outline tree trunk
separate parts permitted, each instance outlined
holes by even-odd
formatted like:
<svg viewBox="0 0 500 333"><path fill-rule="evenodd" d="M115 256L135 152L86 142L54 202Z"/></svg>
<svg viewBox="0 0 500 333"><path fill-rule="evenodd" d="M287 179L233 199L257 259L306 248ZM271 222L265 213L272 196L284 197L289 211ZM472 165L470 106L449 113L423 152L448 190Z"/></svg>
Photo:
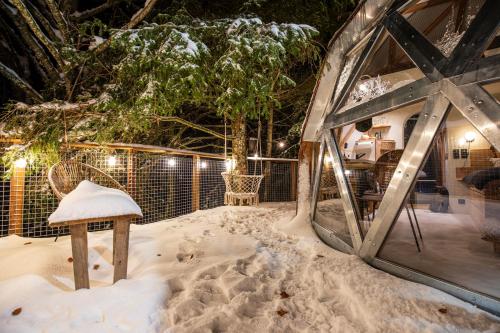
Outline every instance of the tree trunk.
<svg viewBox="0 0 500 333"><path fill-rule="evenodd" d="M236 163L235 166L235 173L243 175L247 174L247 165L246 161L247 153L247 142L246 127L246 123L245 114L239 113L233 118L232 125L232 153Z"/></svg>
<svg viewBox="0 0 500 333"><path fill-rule="evenodd" d="M269 114L267 125L267 130L266 151L266 157L272 157L273 139L273 109L270 109ZM265 161L264 176L265 184L264 193L264 197L265 201L270 201L271 191L271 161Z"/></svg>

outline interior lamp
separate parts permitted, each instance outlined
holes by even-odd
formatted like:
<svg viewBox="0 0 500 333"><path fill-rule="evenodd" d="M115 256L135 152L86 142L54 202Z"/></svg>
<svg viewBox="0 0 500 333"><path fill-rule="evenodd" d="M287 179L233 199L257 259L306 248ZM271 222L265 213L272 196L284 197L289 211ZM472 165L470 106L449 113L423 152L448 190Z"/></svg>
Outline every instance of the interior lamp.
<svg viewBox="0 0 500 333"><path fill-rule="evenodd" d="M20 158L18 159L14 162L14 166L17 168L25 168L27 164L27 160L24 158Z"/></svg>
<svg viewBox="0 0 500 333"><path fill-rule="evenodd" d="M279 142L278 144L279 148L284 148L285 147L285 143L283 142Z"/></svg>
<svg viewBox="0 0 500 333"><path fill-rule="evenodd" d="M471 131L472 132L466 132L464 136L464 138L467 143L471 143L471 142L475 141L476 135L476 133Z"/></svg>
<svg viewBox="0 0 500 333"><path fill-rule="evenodd" d="M206 161L202 161L200 164L200 166L202 169L206 169L207 167L207 162Z"/></svg>
<svg viewBox="0 0 500 333"><path fill-rule="evenodd" d="M109 156L107 160L107 162L108 166L113 167L116 165L117 161L117 160L116 156Z"/></svg>
<svg viewBox="0 0 500 333"><path fill-rule="evenodd" d="M176 163L175 159L172 158L168 159L168 163L167 161L168 166L173 167L177 164Z"/></svg>

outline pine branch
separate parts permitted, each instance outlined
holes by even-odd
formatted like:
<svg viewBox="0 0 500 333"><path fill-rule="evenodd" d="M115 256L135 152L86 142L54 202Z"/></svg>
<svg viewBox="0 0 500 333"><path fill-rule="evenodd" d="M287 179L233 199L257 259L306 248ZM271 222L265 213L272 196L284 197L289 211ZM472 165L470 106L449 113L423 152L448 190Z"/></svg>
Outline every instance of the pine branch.
<svg viewBox="0 0 500 333"><path fill-rule="evenodd" d="M70 15L70 19L74 21L79 22L83 21L100 13L124 1L125 0L107 0L106 2L96 7L86 10L82 12L75 12Z"/></svg>
<svg viewBox="0 0 500 333"><path fill-rule="evenodd" d="M14 109L20 111L25 111L31 113L43 112L52 111L57 112L61 111L70 112L75 112L82 111L88 108L106 100L109 96L105 93L97 98L93 98L88 100L84 102L75 103L63 102L49 102L38 104L32 105L28 105L24 103L20 102L15 104Z"/></svg>
<svg viewBox="0 0 500 333"><path fill-rule="evenodd" d="M145 3L144 7L142 8L134 14L129 22L124 28L125 29L131 29L137 26L142 20L146 18L153 9L156 4L158 0L146 0Z"/></svg>
<svg viewBox="0 0 500 333"><path fill-rule="evenodd" d="M196 124L176 116L164 116L162 117L157 117L158 122L159 121L166 122L176 122L197 130L207 133L217 138L224 139L224 135L215 131L209 129L201 125ZM230 140L229 136L227 139Z"/></svg>
<svg viewBox="0 0 500 333"><path fill-rule="evenodd" d="M1 74L15 85L25 92L29 96L35 100L42 101L43 97L28 83L23 79L14 71L5 65L0 61L0 74Z"/></svg>
<svg viewBox="0 0 500 333"><path fill-rule="evenodd" d="M29 11L25 5L21 0L10 0L18 10L21 15L33 33L41 42L47 49L54 58L61 69L62 69L66 66L53 42L45 35Z"/></svg>
<svg viewBox="0 0 500 333"><path fill-rule="evenodd" d="M148 16L153 9L155 5L158 0L146 0L144 7L139 10L133 15L131 19L126 25L121 28L123 29L131 29L138 25L142 20ZM95 54L100 54L110 46L113 36L109 37L104 43L100 44L95 50Z"/></svg>
<svg viewBox="0 0 500 333"><path fill-rule="evenodd" d="M49 36L52 40L59 39L59 37L55 34L54 30L55 28L53 27L51 22L47 19L45 15L41 13L37 6L32 3L31 1L27 0L26 1L27 7L36 19L43 27Z"/></svg>
<svg viewBox="0 0 500 333"><path fill-rule="evenodd" d="M0 8L10 19L14 24L22 38L42 67L52 79L58 79L58 73L56 69L41 46L38 43L32 36L29 29L26 24L15 15L5 2L0 0Z"/></svg>
<svg viewBox="0 0 500 333"><path fill-rule="evenodd" d="M69 40L69 35L67 27L67 23L62 15L61 11L59 9L54 1L55 0L45 0L53 17L60 32L62 36L61 35L63 43L64 41L68 42Z"/></svg>

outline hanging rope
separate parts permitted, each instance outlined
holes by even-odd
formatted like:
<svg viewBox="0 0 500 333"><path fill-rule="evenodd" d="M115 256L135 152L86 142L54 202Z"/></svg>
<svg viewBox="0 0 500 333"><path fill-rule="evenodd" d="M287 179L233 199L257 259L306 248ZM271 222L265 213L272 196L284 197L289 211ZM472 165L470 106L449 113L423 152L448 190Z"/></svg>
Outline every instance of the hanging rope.
<svg viewBox="0 0 500 333"><path fill-rule="evenodd" d="M224 111L224 157L225 163L227 160L227 123L226 114Z"/></svg>
<svg viewBox="0 0 500 333"><path fill-rule="evenodd" d="M258 126L257 141L257 145L256 149L257 151L257 158L261 159L260 160L260 175L264 174L263 173L262 162L262 156L261 137L261 131L262 125L260 116L260 112L259 114L258 119ZM254 176L256 173L256 162L255 164L254 171Z"/></svg>

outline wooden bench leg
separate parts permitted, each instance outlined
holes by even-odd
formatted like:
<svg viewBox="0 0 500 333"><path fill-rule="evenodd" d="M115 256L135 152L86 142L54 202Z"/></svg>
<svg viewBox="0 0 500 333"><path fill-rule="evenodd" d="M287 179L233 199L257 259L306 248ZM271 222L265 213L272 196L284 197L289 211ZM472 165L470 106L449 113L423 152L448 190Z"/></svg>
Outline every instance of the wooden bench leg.
<svg viewBox="0 0 500 333"><path fill-rule="evenodd" d="M70 225L71 241L72 247L73 265L75 285L76 290L84 288L89 288L88 259L87 227L87 224L77 224L73 225Z"/></svg>
<svg viewBox="0 0 500 333"><path fill-rule="evenodd" d="M114 259L113 258L114 266L114 283L121 279L126 279L127 277L128 250L129 244L129 237L130 221L114 221L114 236L115 240Z"/></svg>

